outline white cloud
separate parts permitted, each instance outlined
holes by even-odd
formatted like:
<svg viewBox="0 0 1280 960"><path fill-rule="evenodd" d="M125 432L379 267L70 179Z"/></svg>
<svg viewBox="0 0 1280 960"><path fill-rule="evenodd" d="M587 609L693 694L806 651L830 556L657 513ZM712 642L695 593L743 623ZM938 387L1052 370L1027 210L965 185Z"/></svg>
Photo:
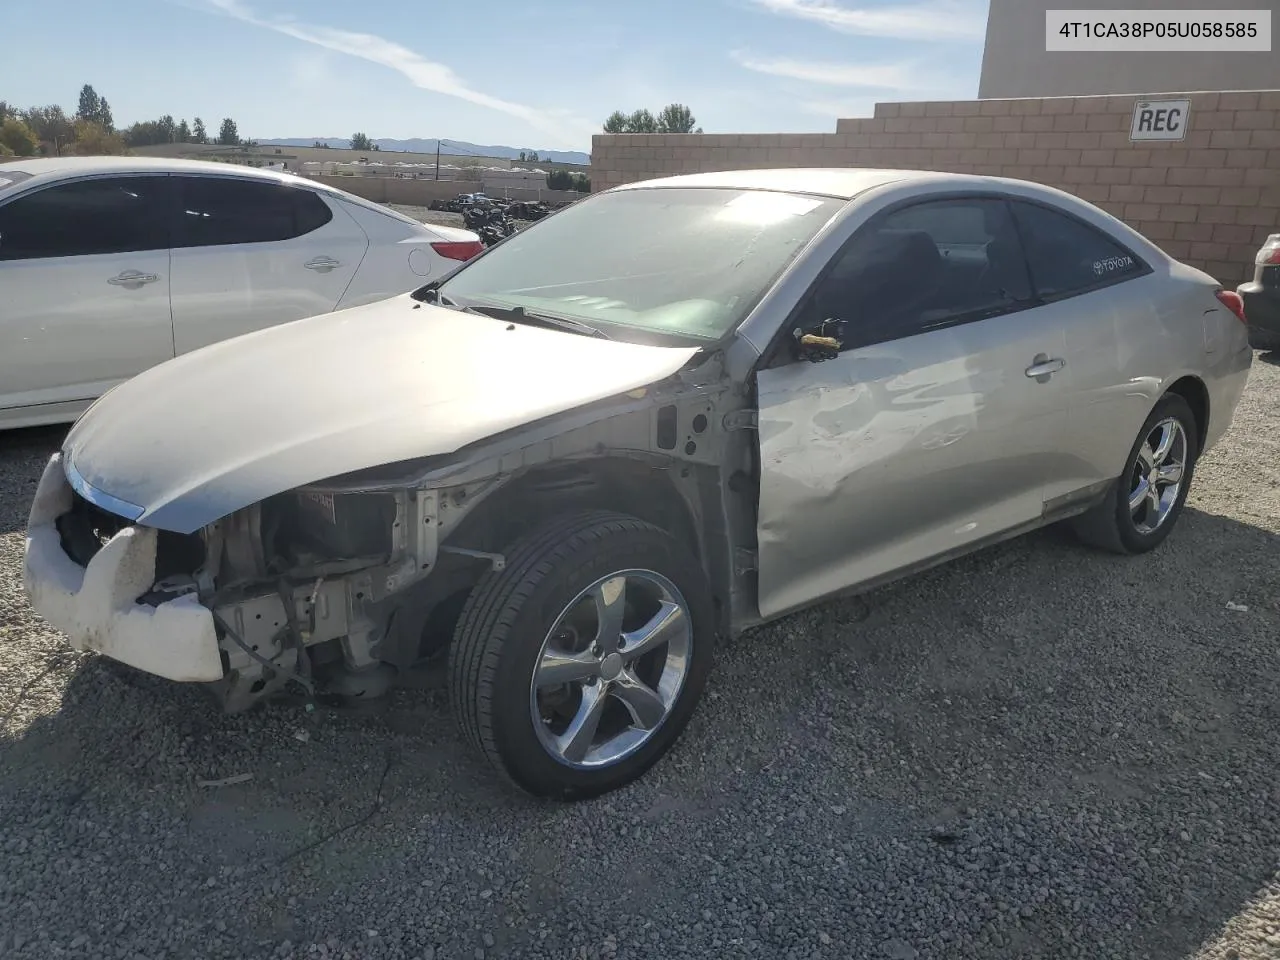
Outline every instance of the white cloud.
<svg viewBox="0 0 1280 960"><path fill-rule="evenodd" d="M800 109L807 113L835 119L869 117L873 116L876 100L869 98L846 101L811 101L799 103Z"/></svg>
<svg viewBox="0 0 1280 960"><path fill-rule="evenodd" d="M891 3L861 7L846 7L829 0L751 0L755 5L776 14L817 23L837 31L858 35L926 41L980 41L985 35L987 4L984 0L923 0L907 3Z"/></svg>
<svg viewBox="0 0 1280 960"><path fill-rule="evenodd" d="M774 58L759 58L740 51L732 51L731 56L742 67L762 74L824 85L902 91L935 88L937 83L926 78L918 65L913 62L875 64L831 63Z"/></svg>
<svg viewBox="0 0 1280 960"><path fill-rule="evenodd" d="M583 143L588 143L595 128L568 115L563 110L542 110L489 95L472 88L447 65L427 60L415 52L394 42L374 35L302 23L292 18L264 19L237 0L203 0L208 6L225 15L246 23L271 30L315 46L382 65L398 72L419 88L453 97L521 119L558 142L557 146L580 148Z"/></svg>

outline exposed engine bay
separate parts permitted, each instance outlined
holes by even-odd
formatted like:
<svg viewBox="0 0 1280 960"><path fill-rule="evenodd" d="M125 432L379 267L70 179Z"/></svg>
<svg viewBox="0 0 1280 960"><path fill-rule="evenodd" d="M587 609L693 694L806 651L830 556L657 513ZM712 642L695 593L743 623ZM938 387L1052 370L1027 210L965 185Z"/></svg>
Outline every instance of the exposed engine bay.
<svg viewBox="0 0 1280 960"><path fill-rule="evenodd" d="M138 601L155 606L192 594L214 614L224 677L210 685L228 712L240 711L294 683L312 694L362 700L384 695L404 670L444 652L468 592L486 571L503 569L502 549L524 528L558 511L594 505L639 513L695 542L723 577L732 569L723 529L721 465L729 455L739 466L733 486L751 471L749 434L714 427L720 389L675 380L579 415L583 422L566 433L548 425L546 439L495 440L483 449L438 461L393 465L288 491L238 511L189 535L159 532L155 584ZM81 564L125 522L77 497L75 508L58 521L64 550ZM738 520L750 530L750 511Z"/></svg>

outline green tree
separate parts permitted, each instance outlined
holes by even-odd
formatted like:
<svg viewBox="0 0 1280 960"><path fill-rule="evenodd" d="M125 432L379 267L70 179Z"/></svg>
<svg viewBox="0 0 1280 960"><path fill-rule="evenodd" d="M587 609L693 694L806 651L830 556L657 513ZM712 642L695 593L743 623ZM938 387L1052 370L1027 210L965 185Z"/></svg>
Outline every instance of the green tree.
<svg viewBox="0 0 1280 960"><path fill-rule="evenodd" d="M100 98L97 114L93 119L98 125L106 131L114 132L114 123L113 116L108 101L104 98Z"/></svg>
<svg viewBox="0 0 1280 960"><path fill-rule="evenodd" d="M154 145L168 142L166 135L158 121L144 121L134 123L123 132L122 136L127 145L132 147Z"/></svg>
<svg viewBox="0 0 1280 960"><path fill-rule="evenodd" d="M621 111L614 111L603 123L603 132L607 134L640 133L701 133L702 129L696 126L696 121L690 109L683 104L673 103L663 108L656 118L649 109L641 109L628 114Z"/></svg>
<svg viewBox="0 0 1280 960"><path fill-rule="evenodd" d="M664 107L657 119L657 131L661 133L695 133L696 120L687 106L677 103L672 103ZM696 132L701 132L700 127Z"/></svg>
<svg viewBox="0 0 1280 960"><path fill-rule="evenodd" d="M78 119L75 123L75 140L72 151L79 155L123 155L129 153L123 137L92 120Z"/></svg>
<svg viewBox="0 0 1280 960"><path fill-rule="evenodd" d="M0 121L2 121L9 116L17 113L16 108L13 107L5 101L0 100Z"/></svg>
<svg viewBox="0 0 1280 960"><path fill-rule="evenodd" d="M100 113L101 101L99 96L91 85L85 83L80 92L76 117L80 119L96 120Z"/></svg>
<svg viewBox="0 0 1280 960"><path fill-rule="evenodd" d="M187 143L191 141L191 133L190 128L185 118L179 122L175 132L176 142Z"/></svg>
<svg viewBox="0 0 1280 960"><path fill-rule="evenodd" d="M351 136L350 145L351 150L364 151L368 151L372 149L372 144L369 137L360 131Z"/></svg>
<svg viewBox="0 0 1280 960"><path fill-rule="evenodd" d="M39 142L35 133L19 117L9 116L0 125L0 146L6 149L10 154L18 156L34 156L39 148Z"/></svg>
<svg viewBox="0 0 1280 960"><path fill-rule="evenodd" d="M164 115L156 121L161 143L171 143L176 141L177 137L177 125L172 115Z"/></svg>
<svg viewBox="0 0 1280 960"><path fill-rule="evenodd" d="M657 120L649 110L642 108L632 113L628 119L628 133L654 133L658 132Z"/></svg>
<svg viewBox="0 0 1280 960"><path fill-rule="evenodd" d="M547 185L549 189L570 191L589 192L590 188L590 183L586 173L576 173L561 169L550 172L547 178Z"/></svg>
<svg viewBox="0 0 1280 960"><path fill-rule="evenodd" d="M192 137L192 142L203 144L208 143L208 137L205 125L203 121L200 117L196 117L193 122Z"/></svg>
<svg viewBox="0 0 1280 960"><path fill-rule="evenodd" d="M53 144L69 143L73 138L74 131L72 122L59 105L50 105L42 107L31 107L17 115L36 136L38 140Z"/></svg>
<svg viewBox="0 0 1280 960"><path fill-rule="evenodd" d="M536 151L525 151L523 150L519 152L518 158L518 162L532 163L536 163L540 162L540 158Z"/></svg>
<svg viewBox="0 0 1280 960"><path fill-rule="evenodd" d="M240 145L240 139L235 121L229 117L222 120L217 142L219 145L230 146L236 146Z"/></svg>

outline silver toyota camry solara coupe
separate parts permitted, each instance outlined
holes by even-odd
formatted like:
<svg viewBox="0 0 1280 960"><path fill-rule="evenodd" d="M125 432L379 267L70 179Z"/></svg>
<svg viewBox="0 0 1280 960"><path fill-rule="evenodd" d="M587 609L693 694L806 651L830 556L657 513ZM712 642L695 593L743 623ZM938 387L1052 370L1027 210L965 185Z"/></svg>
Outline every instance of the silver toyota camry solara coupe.
<svg viewBox="0 0 1280 960"><path fill-rule="evenodd" d="M421 658L447 655L451 698L464 735L520 788L563 799L597 795L638 777L672 746L703 692L716 639L1050 523L1067 520L1085 542L1133 556L1158 547L1178 521L1199 456L1227 430L1252 362L1239 297L1090 204L1050 188L1012 180L897 170L787 169L692 175L621 186L568 207L412 294L246 334L164 362L108 392L77 422L44 473L31 510L24 575L31 602L74 645L176 681L205 683L233 711L292 686L338 697L376 697Z"/></svg>

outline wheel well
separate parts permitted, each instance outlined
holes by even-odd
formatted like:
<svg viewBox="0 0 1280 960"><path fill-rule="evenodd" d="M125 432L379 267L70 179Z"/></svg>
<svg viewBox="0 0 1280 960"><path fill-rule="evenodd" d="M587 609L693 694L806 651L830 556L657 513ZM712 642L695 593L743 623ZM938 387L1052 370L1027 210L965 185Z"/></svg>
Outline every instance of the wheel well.
<svg viewBox="0 0 1280 960"><path fill-rule="evenodd" d="M699 561L706 565L699 527L669 470L659 469L629 458L608 457L540 466L516 478L478 503L444 542L471 550L498 553L508 548L515 539L559 513L594 508L626 513L666 530L687 545ZM413 645L414 656L433 656L443 651L451 638L463 603L485 568L484 562L457 555L443 557L417 597L415 627L409 630L405 641Z"/></svg>
<svg viewBox="0 0 1280 960"><path fill-rule="evenodd" d="M702 554L701 536L686 500L679 491L669 469L660 469L630 458L608 457L541 466L509 482L476 507L447 540L472 549L500 551L523 533L557 513L578 509L607 509L623 512L656 525L680 539L701 560Z"/></svg>
<svg viewBox="0 0 1280 960"><path fill-rule="evenodd" d="M1166 392L1179 395L1188 403L1196 419L1198 438L1198 449L1203 449L1209 426L1209 397L1207 389L1201 380L1193 376L1185 376L1172 384Z"/></svg>

